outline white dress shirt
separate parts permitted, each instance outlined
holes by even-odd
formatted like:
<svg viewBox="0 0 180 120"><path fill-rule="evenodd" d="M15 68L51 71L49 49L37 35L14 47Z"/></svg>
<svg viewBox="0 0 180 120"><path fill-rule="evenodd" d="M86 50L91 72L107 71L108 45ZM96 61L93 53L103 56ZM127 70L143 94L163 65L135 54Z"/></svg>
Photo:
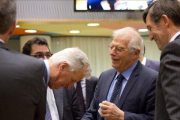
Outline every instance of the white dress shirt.
<svg viewBox="0 0 180 120"><path fill-rule="evenodd" d="M46 96L49 107L52 119L53 120L60 120L59 117L58 110L57 109L56 102L54 96L53 90L48 87L47 88L47 98ZM47 70L47 74L48 78L47 79L49 80L47 80L49 83L50 76L49 65L48 60L44 60Z"/></svg>
<svg viewBox="0 0 180 120"><path fill-rule="evenodd" d="M144 65L146 64L146 57L144 57L141 63Z"/></svg>
<svg viewBox="0 0 180 120"><path fill-rule="evenodd" d="M178 32L171 38L169 42L170 42L174 41L177 36L180 35L180 31Z"/></svg>
<svg viewBox="0 0 180 120"><path fill-rule="evenodd" d="M1 39L0 38L0 42L4 43L5 42Z"/></svg>

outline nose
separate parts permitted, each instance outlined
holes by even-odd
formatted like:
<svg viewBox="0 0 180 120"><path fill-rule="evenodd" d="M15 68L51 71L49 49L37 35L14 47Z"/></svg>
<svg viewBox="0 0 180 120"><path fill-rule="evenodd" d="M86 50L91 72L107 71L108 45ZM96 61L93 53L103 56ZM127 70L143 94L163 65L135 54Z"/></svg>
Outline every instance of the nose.
<svg viewBox="0 0 180 120"><path fill-rule="evenodd" d="M44 60L48 59L44 54L43 60L44 58Z"/></svg>
<svg viewBox="0 0 180 120"><path fill-rule="evenodd" d="M115 55L116 53L115 46L114 48L110 50L110 55Z"/></svg>

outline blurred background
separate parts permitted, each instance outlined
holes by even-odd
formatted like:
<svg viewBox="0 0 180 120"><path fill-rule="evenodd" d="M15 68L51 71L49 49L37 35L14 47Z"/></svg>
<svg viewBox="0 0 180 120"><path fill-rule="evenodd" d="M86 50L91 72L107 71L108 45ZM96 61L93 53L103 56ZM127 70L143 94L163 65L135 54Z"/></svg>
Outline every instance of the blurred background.
<svg viewBox="0 0 180 120"><path fill-rule="evenodd" d="M54 53L68 47L78 47L84 51L87 55L90 61L92 69L92 75L99 77L101 72L111 68L111 61L107 45L108 46L112 40L111 36L114 30L119 29L125 27L133 27L138 30L141 36L143 37L146 48L145 56L149 59L159 61L161 52L159 51L155 42L149 40L149 35L146 29L146 27L142 19L142 9L138 10L123 10L113 11L109 10L101 11L98 10L92 11L87 10L83 11L79 11L75 10L75 4L76 0L17 0L17 15L18 25L14 33L11 37L7 45L8 47L17 51L21 52L23 46L26 41L36 36L40 36L45 37L48 41L51 52ZM77 31L71 31L75 29Z"/></svg>

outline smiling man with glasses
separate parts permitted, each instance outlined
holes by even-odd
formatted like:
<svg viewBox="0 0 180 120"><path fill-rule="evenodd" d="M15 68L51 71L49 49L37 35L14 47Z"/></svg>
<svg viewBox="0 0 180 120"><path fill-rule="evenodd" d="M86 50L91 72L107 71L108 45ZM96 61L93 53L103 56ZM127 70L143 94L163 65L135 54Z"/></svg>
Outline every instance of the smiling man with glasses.
<svg viewBox="0 0 180 120"><path fill-rule="evenodd" d="M94 92L94 97L89 108L83 117L82 120L154 120L155 98L155 86L156 82L157 72L143 65L139 61L141 55L142 55L144 48L143 40L140 36L136 30L130 27L126 27L115 31L114 30L113 39L109 47L110 54L111 58L111 62L113 69L108 70L103 72L102 73L99 78L95 93Z"/></svg>

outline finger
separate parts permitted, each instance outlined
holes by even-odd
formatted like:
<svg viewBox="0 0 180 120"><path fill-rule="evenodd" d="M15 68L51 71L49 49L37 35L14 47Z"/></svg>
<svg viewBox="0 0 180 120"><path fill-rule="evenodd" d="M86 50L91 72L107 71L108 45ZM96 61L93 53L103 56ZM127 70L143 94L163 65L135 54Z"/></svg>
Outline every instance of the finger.
<svg viewBox="0 0 180 120"><path fill-rule="evenodd" d="M102 104L109 106L111 103L112 102L104 101L103 100Z"/></svg>

